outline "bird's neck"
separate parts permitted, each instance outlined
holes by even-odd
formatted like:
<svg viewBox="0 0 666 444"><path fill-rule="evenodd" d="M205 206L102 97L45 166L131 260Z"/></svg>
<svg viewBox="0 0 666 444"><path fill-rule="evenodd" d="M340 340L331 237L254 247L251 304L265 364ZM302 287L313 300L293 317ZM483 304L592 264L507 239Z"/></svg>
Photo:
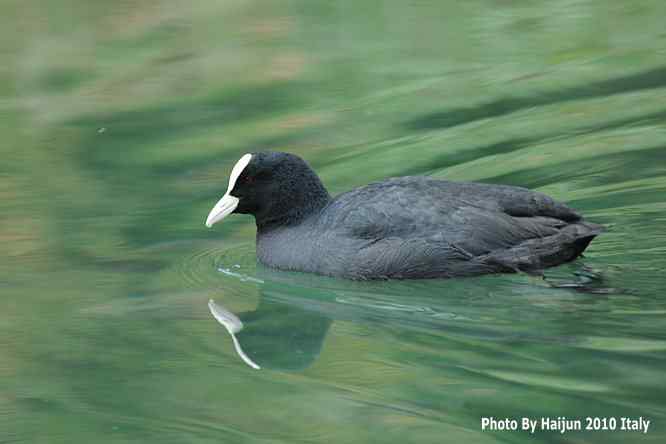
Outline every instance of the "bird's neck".
<svg viewBox="0 0 666 444"><path fill-rule="evenodd" d="M282 227L287 227L301 224L310 217L319 213L322 209L328 205L331 200L330 195L318 177L313 173L306 182L300 181L297 189L288 189L281 193L280 200L272 202L268 208L255 214L255 219L258 233L264 233Z"/></svg>

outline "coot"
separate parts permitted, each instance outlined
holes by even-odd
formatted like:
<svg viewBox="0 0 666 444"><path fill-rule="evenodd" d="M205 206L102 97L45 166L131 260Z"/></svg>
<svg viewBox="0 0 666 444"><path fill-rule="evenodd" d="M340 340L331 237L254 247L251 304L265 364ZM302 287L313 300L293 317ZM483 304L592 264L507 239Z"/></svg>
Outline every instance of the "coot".
<svg viewBox="0 0 666 444"><path fill-rule="evenodd" d="M257 228L256 241L258 261L269 267L354 279L392 279L443 278L518 271L534 272L572 260L581 254L596 235L603 231L603 227L583 220L573 209L543 194L519 187L466 182L453 182L422 176L392 178L371 184L331 197L317 175L304 160L295 155L281 152L258 152L244 155L232 169L227 191L207 216L206 226L210 227L232 213L254 214Z"/></svg>

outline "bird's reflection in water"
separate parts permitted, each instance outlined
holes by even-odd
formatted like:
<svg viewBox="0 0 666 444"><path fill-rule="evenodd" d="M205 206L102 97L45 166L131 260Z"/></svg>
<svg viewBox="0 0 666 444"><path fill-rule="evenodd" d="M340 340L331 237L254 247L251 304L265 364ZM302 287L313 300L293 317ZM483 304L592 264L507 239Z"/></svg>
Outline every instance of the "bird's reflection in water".
<svg viewBox="0 0 666 444"><path fill-rule="evenodd" d="M444 288L451 289L451 283L446 281L446 288L442 283L386 282L358 282L332 279L320 276L276 271L259 267L255 278L225 269L219 269L226 276L238 279L246 285L256 285L260 295L260 302L254 311L233 313L221 299L209 301L208 306L212 316L230 333L237 355L249 366L256 369L274 369L286 371L297 371L307 369L318 357L327 334L333 322L342 320L357 323L377 325L388 324L409 329L441 329L443 322L465 318L440 308L434 309L430 307L437 299L441 302ZM413 292L424 286L427 291L420 290L421 297L415 297ZM452 294L457 295L462 293L453 289Z"/></svg>
<svg viewBox="0 0 666 444"><path fill-rule="evenodd" d="M318 313L274 300L262 293L262 298L256 310L235 315L226 308L212 300L207 304L214 318L231 334L235 349L241 359L249 366L256 369L273 369L291 371L302 370L311 365L319 354L325 337L332 320Z"/></svg>
<svg viewBox="0 0 666 444"><path fill-rule="evenodd" d="M531 340L560 341L570 333L570 311L580 304L604 303L598 296L612 293L599 272L588 268L581 262L551 270L547 280L524 275L501 275L478 278L424 281L362 282L336 280L322 277L269 270L259 267L257 279L238 274L232 276L247 285L257 285L261 300L254 311L233 313L220 301L209 301L209 308L213 316L231 335L237 355L249 366L256 369L274 369L286 371L306 370L317 359L332 323L341 320L379 327L400 328L405 338L412 330L441 337L450 335L494 342L525 337L526 333L517 327L507 331L498 329L494 323L512 323L522 316L533 315L533 307L542 307L538 317L541 328L538 334L530 331Z"/></svg>

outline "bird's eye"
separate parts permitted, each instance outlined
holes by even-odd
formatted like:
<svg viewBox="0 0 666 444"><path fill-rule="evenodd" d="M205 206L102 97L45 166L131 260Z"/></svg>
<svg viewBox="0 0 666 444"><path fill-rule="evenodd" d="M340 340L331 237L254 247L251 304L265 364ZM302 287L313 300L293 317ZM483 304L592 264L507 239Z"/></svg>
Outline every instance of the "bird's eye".
<svg viewBox="0 0 666 444"><path fill-rule="evenodd" d="M264 180L269 178L269 173L266 171L258 171L260 172L256 173L255 178L258 180Z"/></svg>

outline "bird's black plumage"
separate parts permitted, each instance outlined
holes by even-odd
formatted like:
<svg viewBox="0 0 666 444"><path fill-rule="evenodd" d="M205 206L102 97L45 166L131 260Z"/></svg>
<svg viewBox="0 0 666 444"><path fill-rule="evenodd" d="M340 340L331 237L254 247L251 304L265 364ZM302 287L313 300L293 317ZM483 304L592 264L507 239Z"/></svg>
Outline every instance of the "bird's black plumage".
<svg viewBox="0 0 666 444"><path fill-rule="evenodd" d="M260 262L270 267L355 279L398 279L466 276L500 272L535 271L572 260L581 254L593 238L603 230L602 226L587 222L571 208L543 194L519 187L473 183L450 182L422 176L393 178L361 187L331 198L314 171L300 158L289 153L264 152L255 153L228 194L239 199L235 212L254 214L257 226L257 255Z"/></svg>

